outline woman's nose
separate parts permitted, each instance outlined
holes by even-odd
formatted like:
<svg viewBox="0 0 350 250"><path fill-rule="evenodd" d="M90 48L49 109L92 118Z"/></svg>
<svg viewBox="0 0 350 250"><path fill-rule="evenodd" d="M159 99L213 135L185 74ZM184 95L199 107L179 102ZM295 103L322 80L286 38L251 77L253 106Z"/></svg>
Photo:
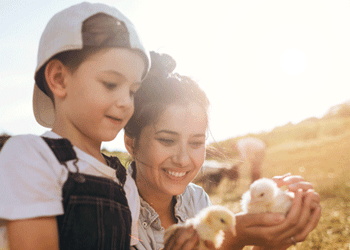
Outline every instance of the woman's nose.
<svg viewBox="0 0 350 250"><path fill-rule="evenodd" d="M174 163L181 167L185 167L185 166L189 165L190 161L190 156L188 151L186 147L187 146L179 146L176 153L175 154L173 158Z"/></svg>

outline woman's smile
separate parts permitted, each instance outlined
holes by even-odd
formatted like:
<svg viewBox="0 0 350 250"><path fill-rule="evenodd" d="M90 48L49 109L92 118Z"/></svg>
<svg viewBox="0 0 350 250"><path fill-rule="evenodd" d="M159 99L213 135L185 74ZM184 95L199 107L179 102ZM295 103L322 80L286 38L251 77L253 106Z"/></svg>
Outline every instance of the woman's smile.
<svg viewBox="0 0 350 250"><path fill-rule="evenodd" d="M183 177L188 173L191 171L185 171L181 172L175 171L166 170L164 169L165 172L172 177L179 178Z"/></svg>

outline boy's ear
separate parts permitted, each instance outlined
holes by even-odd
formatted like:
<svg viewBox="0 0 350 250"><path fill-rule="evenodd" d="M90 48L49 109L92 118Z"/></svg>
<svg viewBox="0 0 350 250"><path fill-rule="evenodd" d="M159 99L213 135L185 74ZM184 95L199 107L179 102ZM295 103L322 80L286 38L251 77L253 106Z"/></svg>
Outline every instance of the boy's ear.
<svg viewBox="0 0 350 250"><path fill-rule="evenodd" d="M53 59L48 62L45 69L45 78L48 86L53 94L58 97L63 98L66 96L66 90L65 77L67 76L68 70L64 64L60 61L56 59Z"/></svg>
<svg viewBox="0 0 350 250"><path fill-rule="evenodd" d="M128 152L131 156L134 156L134 140L135 139L131 138L124 133L124 143L126 148Z"/></svg>

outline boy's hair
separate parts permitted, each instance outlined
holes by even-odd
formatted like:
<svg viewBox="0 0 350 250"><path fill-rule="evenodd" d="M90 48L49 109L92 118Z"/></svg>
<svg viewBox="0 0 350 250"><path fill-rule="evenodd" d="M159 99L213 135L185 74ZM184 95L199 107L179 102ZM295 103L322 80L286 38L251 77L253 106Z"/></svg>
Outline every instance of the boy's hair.
<svg viewBox="0 0 350 250"><path fill-rule="evenodd" d="M198 85L195 81L188 77L176 73L172 73L176 66L175 60L170 56L166 54L159 54L154 51L150 52L151 56L152 65L148 75L143 82L139 90L135 93L134 100L134 111L133 115L127 124L124 129L127 136L135 139L136 147L142 131L148 125L156 123L165 110L171 105L175 104L186 105L193 103L198 104L207 114L209 106L209 101L205 93ZM208 122L208 115L207 116L207 124Z"/></svg>
<svg viewBox="0 0 350 250"><path fill-rule="evenodd" d="M145 77L150 66L150 61L148 52L143 46L133 25L126 17L115 8L102 4L93 4L84 2L73 6L58 13L49 21L42 35L39 46L38 57L38 62L35 75L35 83L33 99L33 106L35 117L39 124L46 127L52 127L54 120L54 103L53 96L47 84L45 77L45 69L48 62L53 59L58 59L73 72L78 68L80 64L90 56L102 49L116 47L127 48L139 53L145 62L145 68L143 77Z"/></svg>

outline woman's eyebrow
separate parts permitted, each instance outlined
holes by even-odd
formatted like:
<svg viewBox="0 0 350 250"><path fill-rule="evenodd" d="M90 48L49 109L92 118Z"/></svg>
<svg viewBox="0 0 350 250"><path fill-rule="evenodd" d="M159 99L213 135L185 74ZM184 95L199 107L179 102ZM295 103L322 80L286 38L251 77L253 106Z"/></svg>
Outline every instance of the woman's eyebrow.
<svg viewBox="0 0 350 250"><path fill-rule="evenodd" d="M195 134L192 136L197 137L206 137L206 135L201 133L202 134Z"/></svg>
<svg viewBox="0 0 350 250"><path fill-rule="evenodd" d="M174 134L172 135L177 135L178 133L174 131L163 129L162 130L156 131L155 134L163 133Z"/></svg>
<svg viewBox="0 0 350 250"><path fill-rule="evenodd" d="M166 133L174 135L178 135L178 133L174 131L163 129L164 130L160 130L156 132L155 133L155 134L164 133ZM190 136L197 137L205 137L207 136L203 133L201 133L192 135Z"/></svg>

